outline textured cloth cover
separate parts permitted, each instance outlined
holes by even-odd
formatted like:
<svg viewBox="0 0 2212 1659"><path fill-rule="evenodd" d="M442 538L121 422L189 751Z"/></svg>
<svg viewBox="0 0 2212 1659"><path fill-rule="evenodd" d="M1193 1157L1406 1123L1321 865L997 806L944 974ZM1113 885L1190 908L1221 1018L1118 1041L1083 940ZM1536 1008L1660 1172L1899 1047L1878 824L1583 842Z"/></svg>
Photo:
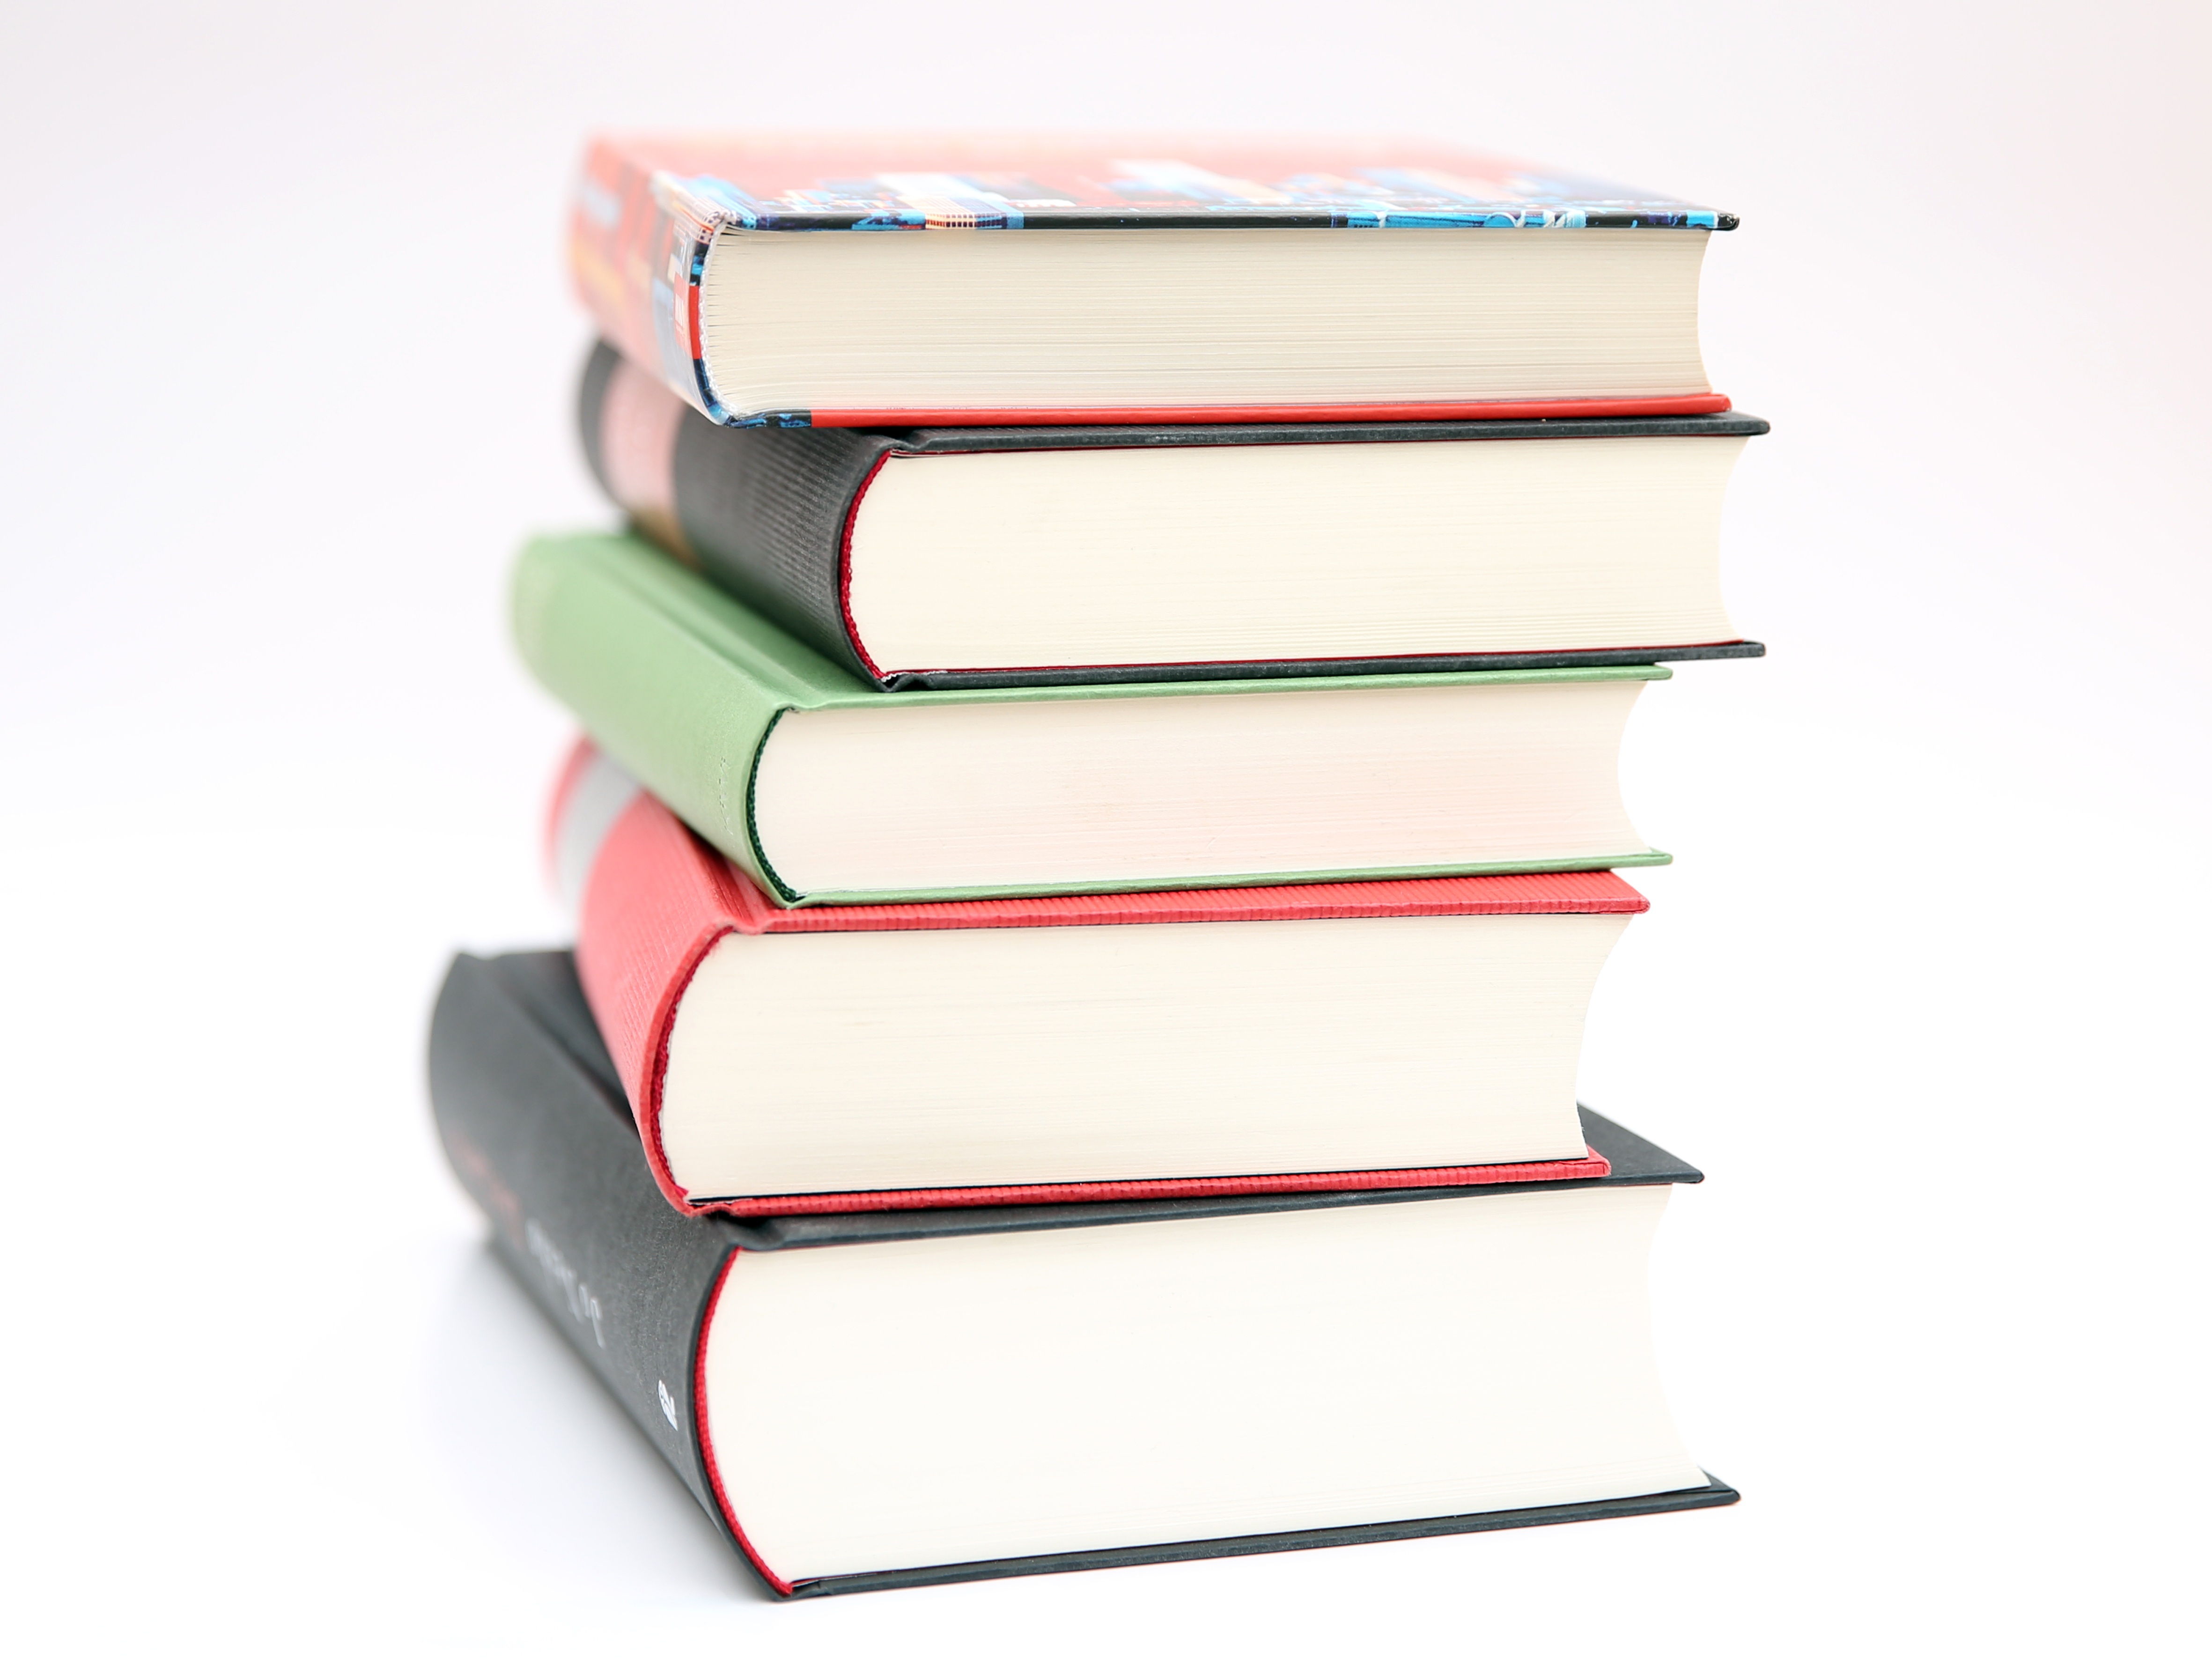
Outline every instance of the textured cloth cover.
<svg viewBox="0 0 2212 1659"><path fill-rule="evenodd" d="M580 444L596 480L640 532L829 659L884 690L1508 669L1634 664L1764 654L1763 645L1741 640L1656 642L1641 647L1297 659L1267 658L993 669L888 667L875 661L850 612L851 544L860 506L889 459L900 456L1054 450L1431 442L1521 442L1595 438L1753 437L1770 429L1765 420L1735 414L1639 418L1144 426L921 428L891 432L840 428L728 428L706 419L603 340L594 347L580 380L577 414Z"/></svg>

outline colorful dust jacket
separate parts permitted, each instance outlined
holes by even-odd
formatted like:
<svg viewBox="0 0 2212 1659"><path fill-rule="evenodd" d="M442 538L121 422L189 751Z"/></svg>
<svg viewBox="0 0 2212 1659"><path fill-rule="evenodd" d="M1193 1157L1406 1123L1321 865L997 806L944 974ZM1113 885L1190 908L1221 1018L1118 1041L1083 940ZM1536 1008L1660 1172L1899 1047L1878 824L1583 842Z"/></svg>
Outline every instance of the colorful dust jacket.
<svg viewBox="0 0 2212 1659"><path fill-rule="evenodd" d="M754 1196L695 1201L672 1172L660 1134L661 1085L677 1014L698 967L726 934L1183 925L1376 916L1639 914L1650 908L1644 896L1609 871L805 908L781 908L585 739L574 748L554 793L548 817L548 850L556 883L578 917L576 971L634 1113L652 1175L667 1201L686 1214L783 1215L969 1206L1516 1183L1586 1179L1607 1172L1602 1155L1520 1164Z"/></svg>
<svg viewBox="0 0 2212 1659"><path fill-rule="evenodd" d="M594 348L581 378L577 410L580 442L595 479L639 531L835 662L886 690L1121 683L1622 665L1764 655L1764 645L1747 640L1676 641L1636 647L1315 659L1257 659L1006 669L887 670L877 662L854 623L849 597L853 525L864 497L890 457L1045 449L1697 437L1735 438L1765 434L1767 422L1740 414L1577 420L1018 428L962 427L884 431L834 428L728 428L707 420L604 341Z"/></svg>
<svg viewBox="0 0 2212 1659"><path fill-rule="evenodd" d="M916 709L938 705L1178 696L1297 695L1309 691L1668 679L1664 665L1595 666L1471 673L1326 676L1296 680L1234 679L1175 684L1126 683L909 691L894 698L841 667L652 546L626 535L541 537L526 546L514 577L512 625L523 660L543 685L568 706L596 742L781 906L938 901L1027 894L1283 884L1641 866L1670 863L1672 855L1653 849L1523 862L1224 874L1194 879L1133 878L1039 885L808 891L788 884L761 847L755 810L761 756L781 720L795 712L866 706Z"/></svg>
<svg viewBox="0 0 2212 1659"><path fill-rule="evenodd" d="M721 136L604 135L592 141L583 161L570 225L570 264L580 295L607 338L709 417L725 424L883 426L884 410L732 410L720 403L702 362L699 301L709 250L720 230L860 233L1156 228L1428 228L1443 232L1644 228L1664 232L1734 230L1735 215L1519 161L1431 143L1340 137L1302 141L1152 135L1081 137L759 134ZM1533 417L1724 412L1727 397L1706 395L1540 400L1500 412ZM1335 418L1421 418L1483 412L1458 406L1347 410ZM1302 418L1312 411L1255 409L1190 416L1214 420ZM1094 422L1145 418L1093 410L1073 418Z"/></svg>
<svg viewBox="0 0 2212 1659"><path fill-rule="evenodd" d="M1562 1523L1734 1504L1740 1495L1722 1481L1648 1496L1311 1530L1218 1538L790 1580L752 1549L720 1475L702 1378L709 1322L723 1278L750 1254L796 1249L866 1249L871 1243L1073 1227L1138 1225L1205 1217L1413 1202L1530 1190L1528 1187L1437 1188L1125 1199L1115 1201L757 1218L678 1215L654 1188L618 1083L565 951L455 959L438 999L428 1045L430 1094L437 1129L459 1181L491 1222L493 1245L507 1267L665 1460L726 1540L779 1597L801 1597ZM1698 1170L1586 1108L1583 1131L1607 1164L1606 1174L1543 1184L1554 1188L1698 1182Z"/></svg>

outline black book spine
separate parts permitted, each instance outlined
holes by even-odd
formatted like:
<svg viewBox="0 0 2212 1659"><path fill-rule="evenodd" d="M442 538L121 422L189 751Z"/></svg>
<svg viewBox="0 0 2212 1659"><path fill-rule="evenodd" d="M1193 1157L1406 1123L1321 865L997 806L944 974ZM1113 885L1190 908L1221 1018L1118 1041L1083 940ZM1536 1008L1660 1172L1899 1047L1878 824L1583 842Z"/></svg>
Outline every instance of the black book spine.
<svg viewBox="0 0 2212 1659"><path fill-rule="evenodd" d="M567 952L544 952L484 960L462 955L452 965L433 1014L428 1061L433 1110L446 1152L463 1185L493 1223L495 1249L515 1277L651 1440L734 1547L738 1547L714 1500L696 1427L694 1387L698 1345L709 1302L736 1240L730 1228L677 1215L653 1184L617 1083L598 1074L596 1033L558 1034L582 1005Z"/></svg>
<svg viewBox="0 0 2212 1659"><path fill-rule="evenodd" d="M686 407L674 422L665 455L635 456L635 464L664 473L680 544L669 550L790 633L866 681L878 680L849 636L842 597L845 530L857 495L896 441L881 433L838 428L726 428ZM587 362L580 387L578 416L582 448L596 479L612 501L635 514L639 503L623 499L605 423L607 395L621 360L612 348L600 342ZM639 514L635 527L664 544L671 538Z"/></svg>

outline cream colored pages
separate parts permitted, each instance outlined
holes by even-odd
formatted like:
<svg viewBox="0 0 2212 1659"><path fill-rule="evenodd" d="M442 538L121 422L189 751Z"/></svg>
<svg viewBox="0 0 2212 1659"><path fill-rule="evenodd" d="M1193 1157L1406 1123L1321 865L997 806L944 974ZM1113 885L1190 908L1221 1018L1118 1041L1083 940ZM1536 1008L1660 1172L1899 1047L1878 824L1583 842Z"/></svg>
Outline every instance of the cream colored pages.
<svg viewBox="0 0 2212 1659"><path fill-rule="evenodd" d="M1447 684L1329 690L899 706L896 699L785 715L763 746L753 790L754 823L763 858L791 890L808 894L1173 880L1195 885L1257 873L1489 866L1577 859L1595 863L1648 852L1620 803L1619 743L1642 680L1486 683L1476 677Z"/></svg>
<svg viewBox="0 0 2212 1659"><path fill-rule="evenodd" d="M803 234L728 229L712 245L700 298L704 358L717 398L733 410L971 407L1000 409L1690 395L1710 392L1697 342L1698 283L1706 233L1619 230L1045 230Z"/></svg>
<svg viewBox="0 0 2212 1659"><path fill-rule="evenodd" d="M1623 1187L740 1255L720 1290L703 1359L708 1433L734 1517L771 1570L787 1578L1460 1514L1682 1490L1706 1483L1683 1450L1662 1395L1649 1340L1644 1263L1668 1188Z"/></svg>
<svg viewBox="0 0 2212 1659"><path fill-rule="evenodd" d="M883 672L1568 650L1709 643L1738 637L1719 595L1720 520L1726 484L1744 438L1682 438L1327 444L893 456L866 489L852 524L849 601L856 635Z"/></svg>
<svg viewBox="0 0 2212 1659"><path fill-rule="evenodd" d="M1599 972L1628 916L1554 914L725 937L689 985L669 1040L659 1134L673 1176L694 1197L1445 1166L1580 1157L1585 1151L1573 1095L1584 1016Z"/></svg>

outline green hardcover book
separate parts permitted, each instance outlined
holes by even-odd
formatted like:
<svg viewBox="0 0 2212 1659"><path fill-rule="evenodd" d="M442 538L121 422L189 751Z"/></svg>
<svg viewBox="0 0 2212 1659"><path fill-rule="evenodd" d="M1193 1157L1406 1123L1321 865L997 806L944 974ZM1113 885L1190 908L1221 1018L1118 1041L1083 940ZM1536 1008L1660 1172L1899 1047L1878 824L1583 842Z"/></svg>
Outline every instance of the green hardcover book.
<svg viewBox="0 0 2212 1659"><path fill-rule="evenodd" d="M857 903L1617 867L1665 863L1629 823L1619 793L1618 745L1642 683L1669 677L1663 666L1606 667L883 693L781 631L667 556L629 537L592 534L540 538L526 548L514 581L514 623L522 656L541 682L574 711L597 744L784 905Z"/></svg>

